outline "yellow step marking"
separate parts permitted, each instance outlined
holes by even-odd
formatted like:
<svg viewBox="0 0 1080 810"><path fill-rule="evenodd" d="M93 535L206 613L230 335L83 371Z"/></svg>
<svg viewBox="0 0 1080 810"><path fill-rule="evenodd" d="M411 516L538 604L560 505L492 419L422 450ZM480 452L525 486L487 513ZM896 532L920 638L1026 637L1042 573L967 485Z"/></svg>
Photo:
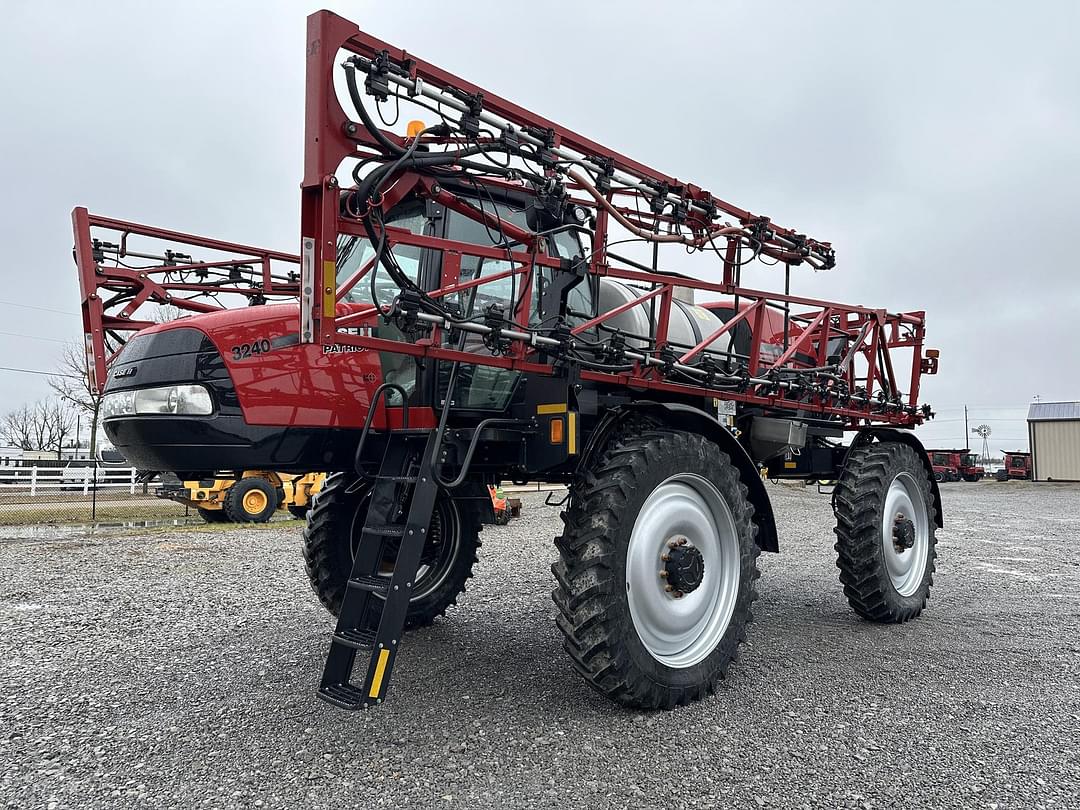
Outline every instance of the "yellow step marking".
<svg viewBox="0 0 1080 810"><path fill-rule="evenodd" d="M380 651L371 687L369 693L369 698L378 698L384 676L390 653L389 649L384 648Z"/></svg>

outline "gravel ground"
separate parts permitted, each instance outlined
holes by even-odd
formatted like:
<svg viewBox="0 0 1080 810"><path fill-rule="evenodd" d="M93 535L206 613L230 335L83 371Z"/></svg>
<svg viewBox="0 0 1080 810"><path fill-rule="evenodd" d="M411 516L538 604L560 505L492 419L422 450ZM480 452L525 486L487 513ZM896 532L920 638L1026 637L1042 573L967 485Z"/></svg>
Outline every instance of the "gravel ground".
<svg viewBox="0 0 1080 810"><path fill-rule="evenodd" d="M558 511L529 494L522 519L487 531L477 579L450 618L412 635L398 660L390 701L378 710L349 714L322 703L314 694L332 624L307 587L300 563L295 522L265 528L154 530L125 534L18 536L1 529L0 608L0 803L8 807L582 807L1079 807L1080 787L1080 486L1014 483L944 486L947 529L940 533L939 573L928 612L909 625L881 627L862 622L847 608L835 576L828 499L800 486L773 486L783 553L762 556L761 601L742 658L717 696L674 712L646 714L620 710L587 688L567 664L549 596Z"/></svg>

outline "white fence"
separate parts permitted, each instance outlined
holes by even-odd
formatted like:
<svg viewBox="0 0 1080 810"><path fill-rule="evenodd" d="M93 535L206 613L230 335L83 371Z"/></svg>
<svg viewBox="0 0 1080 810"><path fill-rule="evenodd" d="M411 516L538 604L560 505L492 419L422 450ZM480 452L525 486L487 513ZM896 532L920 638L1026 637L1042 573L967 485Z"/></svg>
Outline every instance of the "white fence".
<svg viewBox="0 0 1080 810"><path fill-rule="evenodd" d="M85 495L98 491L126 492L133 495L142 489L144 482L138 481L138 469L131 467L118 467L104 464L97 466L70 466L64 467L32 466L0 466L0 494L17 493L31 497L62 492Z"/></svg>

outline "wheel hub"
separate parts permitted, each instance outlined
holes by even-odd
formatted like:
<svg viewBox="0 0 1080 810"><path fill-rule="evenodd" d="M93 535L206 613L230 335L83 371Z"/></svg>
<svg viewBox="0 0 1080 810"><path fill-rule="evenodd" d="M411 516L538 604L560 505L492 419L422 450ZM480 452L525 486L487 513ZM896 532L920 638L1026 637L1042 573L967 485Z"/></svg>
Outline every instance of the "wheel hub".
<svg viewBox="0 0 1080 810"><path fill-rule="evenodd" d="M243 495L243 506L248 514L256 515L262 512L266 507L268 503L268 499L264 493L258 490L253 490Z"/></svg>
<svg viewBox="0 0 1080 810"><path fill-rule="evenodd" d="M902 552L913 547L916 541L916 528L914 522L902 513L897 513L892 528L893 543L897 550Z"/></svg>
<svg viewBox="0 0 1080 810"><path fill-rule="evenodd" d="M668 550L660 557L665 566L659 574L666 582L665 590L675 598L680 598L698 588L702 583L704 576L704 558L700 551L683 536L667 541Z"/></svg>
<svg viewBox="0 0 1080 810"><path fill-rule="evenodd" d="M712 654L728 629L738 601L741 574L739 536L731 509L713 482L693 473L676 473L658 484L645 500L636 516L626 552L626 597L632 623L642 645L654 659L666 667L680 669L695 666ZM666 580L674 574L675 582L693 592L678 590Z"/></svg>

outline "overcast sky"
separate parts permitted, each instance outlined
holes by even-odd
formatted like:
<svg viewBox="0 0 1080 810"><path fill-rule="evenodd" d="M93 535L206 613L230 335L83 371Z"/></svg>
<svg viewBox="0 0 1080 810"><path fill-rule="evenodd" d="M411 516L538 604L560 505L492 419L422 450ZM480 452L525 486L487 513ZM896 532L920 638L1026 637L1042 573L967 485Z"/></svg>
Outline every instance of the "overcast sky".
<svg viewBox="0 0 1080 810"><path fill-rule="evenodd" d="M1030 400L1080 399L1080 276L1073 253L1080 210L1080 6L1073 3L762 3L547 2L523 14L514 3L460 2L355 2L330 5L369 32L657 168L707 188L724 199L835 244L839 265L829 273L795 272L793 292L898 310L927 310L929 344L942 350L941 373L925 382L924 398L939 410L939 421L918 431L929 445L963 441L962 405L971 406L971 425L990 424L997 448L1026 446L1024 415ZM0 30L0 268L0 366L51 370L61 343L81 334L69 212L77 204L111 216L298 252L302 147L305 16L318 6L295 3L58 3L6 0ZM41 376L0 370L0 412L49 393Z"/></svg>

